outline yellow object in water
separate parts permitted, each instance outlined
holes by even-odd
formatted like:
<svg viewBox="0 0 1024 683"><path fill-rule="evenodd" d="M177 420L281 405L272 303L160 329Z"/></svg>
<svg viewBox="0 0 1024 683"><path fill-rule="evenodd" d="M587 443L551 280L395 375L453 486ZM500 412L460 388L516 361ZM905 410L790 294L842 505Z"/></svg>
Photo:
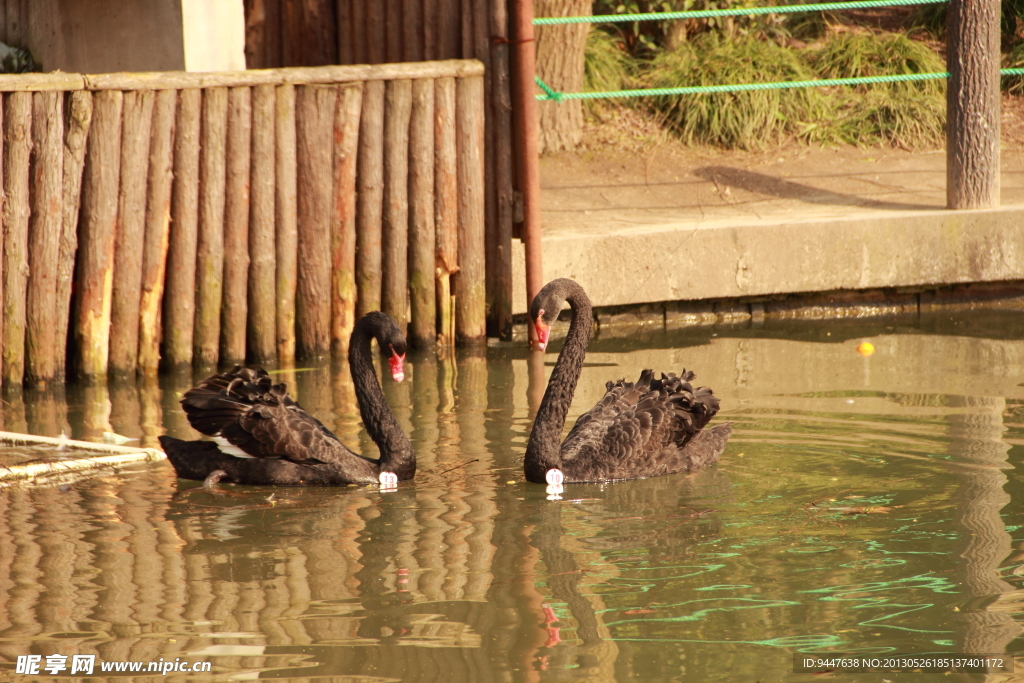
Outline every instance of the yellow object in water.
<svg viewBox="0 0 1024 683"><path fill-rule="evenodd" d="M869 342L863 342L858 345L856 349L859 354L865 357L872 355L875 351L875 347Z"/></svg>

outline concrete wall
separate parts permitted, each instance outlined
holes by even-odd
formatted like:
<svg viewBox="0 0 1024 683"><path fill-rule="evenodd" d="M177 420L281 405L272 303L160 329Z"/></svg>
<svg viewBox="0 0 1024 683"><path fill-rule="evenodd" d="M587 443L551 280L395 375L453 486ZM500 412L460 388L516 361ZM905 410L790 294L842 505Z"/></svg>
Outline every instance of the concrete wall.
<svg viewBox="0 0 1024 683"><path fill-rule="evenodd" d="M28 16L25 45L44 71L60 70L65 72L100 73L127 71L166 71L171 70L212 71L244 69L244 21L242 0L34 0L27 4Z"/></svg>

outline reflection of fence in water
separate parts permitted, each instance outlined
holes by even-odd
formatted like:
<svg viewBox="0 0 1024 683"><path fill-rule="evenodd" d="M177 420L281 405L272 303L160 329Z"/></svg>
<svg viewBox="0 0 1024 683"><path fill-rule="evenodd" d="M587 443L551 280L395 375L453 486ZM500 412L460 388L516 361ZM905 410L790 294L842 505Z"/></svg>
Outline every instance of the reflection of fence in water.
<svg viewBox="0 0 1024 683"><path fill-rule="evenodd" d="M349 645L384 644L384 648L355 648L327 658L332 671L432 668L470 673L491 670L480 644L495 621L485 598L491 588L496 543L492 540L497 510L493 478L470 476L493 466L484 431L488 376L485 358L478 353L459 368L458 391L478 397L455 413L437 412L445 374L455 370L431 358L410 363L410 379L402 385L384 383L405 427L412 429L425 463L423 482L385 497L375 491L347 488L329 492L277 491L277 505L254 498L255 505L235 506L230 486L223 498L199 490L170 498L176 482L167 464L130 477L97 480L66 491L46 487L0 494L0 588L11 599L0 609L0 654L8 659L47 648L66 654L97 654L102 661L217 656L217 664L238 669L300 664L304 657L279 653L269 660L256 656L277 647L320 644ZM171 378L161 388L153 384L71 387L70 407L53 394L48 408L21 409L20 423L32 420L43 431L64 428L69 421L113 428L130 436L184 428L176 398L193 377ZM286 375L298 398L344 439L358 432L355 401L346 366L339 363ZM473 458L481 461L439 476L439 472ZM454 653L448 648L472 648L475 654ZM407 645L431 646L427 654ZM146 414L159 419L139 426ZM168 408L167 423L162 422L162 407Z"/></svg>

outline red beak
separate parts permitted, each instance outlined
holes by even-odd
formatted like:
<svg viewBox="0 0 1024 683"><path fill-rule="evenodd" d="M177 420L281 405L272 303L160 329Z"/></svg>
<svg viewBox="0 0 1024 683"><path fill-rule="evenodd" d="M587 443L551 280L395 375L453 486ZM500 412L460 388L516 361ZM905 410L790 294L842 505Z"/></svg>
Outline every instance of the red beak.
<svg viewBox="0 0 1024 683"><path fill-rule="evenodd" d="M537 337L537 346L541 351L545 350L549 339L550 331L550 327L538 319L535 323L535 329Z"/></svg>
<svg viewBox="0 0 1024 683"><path fill-rule="evenodd" d="M393 379L397 382L403 381L404 377L404 364L405 354L399 355L393 351L389 360L390 369Z"/></svg>

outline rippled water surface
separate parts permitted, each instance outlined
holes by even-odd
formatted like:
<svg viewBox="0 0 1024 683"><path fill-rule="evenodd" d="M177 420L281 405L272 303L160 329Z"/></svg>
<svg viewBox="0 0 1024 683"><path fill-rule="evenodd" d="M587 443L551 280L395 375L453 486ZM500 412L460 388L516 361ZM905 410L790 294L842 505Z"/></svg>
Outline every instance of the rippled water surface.
<svg viewBox="0 0 1024 683"><path fill-rule="evenodd" d="M494 346L447 361L411 353L406 383L384 387L419 454L420 473L391 494L363 488L291 489L224 486L214 493L177 479L166 462L66 484L0 492L0 663L0 678L33 680L13 673L18 655L95 654L98 661L210 661L213 672L189 680L270 678L356 681L742 681L813 680L821 676L792 673L794 653L1016 652L1021 644L1024 480L1016 468L1024 453L1024 336L996 320L964 320L946 329L820 326L668 333L631 331L593 342L569 422L598 400L607 380L638 377L641 368L692 369L723 398L720 418L735 423L735 433L719 465L701 473L603 485L568 485L563 501L547 501L543 487L523 483L521 459L536 403L555 355L531 357L522 345ZM91 439L111 430L150 443L159 432L194 439L176 400L196 377L169 377L158 385L130 384L5 395L4 429ZM281 374L305 407L355 447L373 449L361 431L345 366L325 366ZM837 680L983 680L984 675L902 674L827 674ZM30 459L30 454L0 453L4 466ZM877 350L865 359L854 349L867 338Z"/></svg>

